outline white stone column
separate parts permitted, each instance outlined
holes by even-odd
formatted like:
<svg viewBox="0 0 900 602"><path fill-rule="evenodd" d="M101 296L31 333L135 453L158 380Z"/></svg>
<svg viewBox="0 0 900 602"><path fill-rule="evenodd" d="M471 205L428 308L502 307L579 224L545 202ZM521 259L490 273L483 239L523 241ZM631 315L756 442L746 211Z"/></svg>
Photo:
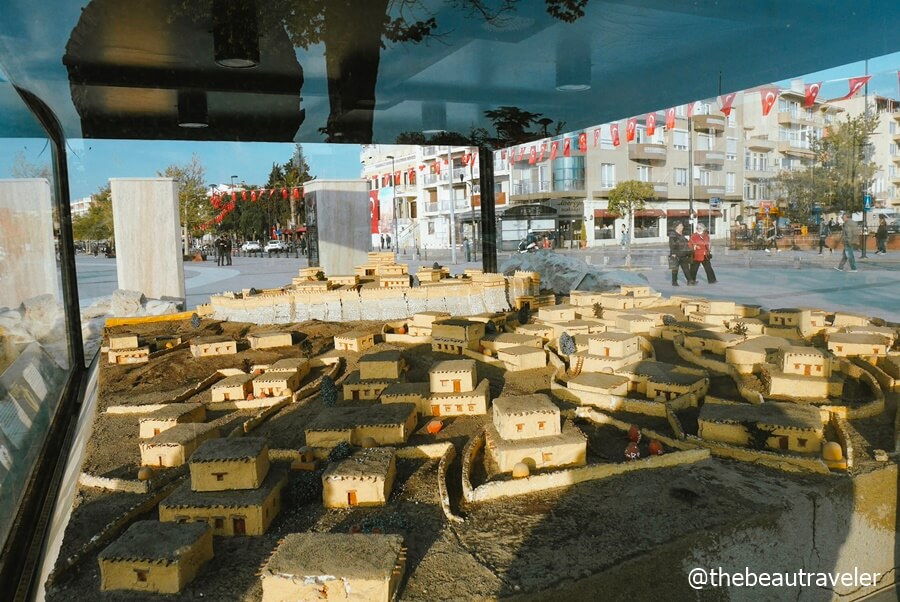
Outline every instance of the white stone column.
<svg viewBox="0 0 900 602"><path fill-rule="evenodd" d="M57 301L61 300L59 273L53 236L52 203L49 182L45 179L9 179L0 181L0 307L17 308L24 300L50 293Z"/></svg>

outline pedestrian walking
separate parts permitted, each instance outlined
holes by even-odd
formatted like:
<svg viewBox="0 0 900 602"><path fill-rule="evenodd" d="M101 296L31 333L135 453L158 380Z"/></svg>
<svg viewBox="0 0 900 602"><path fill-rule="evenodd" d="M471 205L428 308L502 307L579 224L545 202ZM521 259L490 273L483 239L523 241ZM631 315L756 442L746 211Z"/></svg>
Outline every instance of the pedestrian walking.
<svg viewBox="0 0 900 602"><path fill-rule="evenodd" d="M385 235L385 248L389 250L393 247L391 247L392 240L390 234Z"/></svg>
<svg viewBox="0 0 900 602"><path fill-rule="evenodd" d="M225 245L224 241L224 237L220 235L215 242L215 246L217 258L217 266L223 266L224 264Z"/></svg>
<svg viewBox="0 0 900 602"><path fill-rule="evenodd" d="M678 281L678 271L679 265L689 285L696 284L690 275L690 259L692 254L688 240L683 236L684 224L681 222L677 222L673 230L669 232L669 256L668 261L671 272L673 286L679 286Z"/></svg>
<svg viewBox="0 0 900 602"><path fill-rule="evenodd" d="M850 268L850 272L857 272L856 263L854 253L854 242L859 238L859 230L857 224L854 222L850 213L843 213L843 222L841 241L843 245L842 257L838 266L833 267L839 271L843 271L845 265L849 260Z"/></svg>
<svg viewBox="0 0 900 602"><path fill-rule="evenodd" d="M466 262L471 262L471 247L468 238L464 236L463 241L463 245L465 257Z"/></svg>
<svg viewBox="0 0 900 602"><path fill-rule="evenodd" d="M884 215L880 215L878 228L875 236L877 247L876 255L882 255L886 254L886 246L888 237L888 233L886 217Z"/></svg>
<svg viewBox="0 0 900 602"><path fill-rule="evenodd" d="M702 223L698 223L696 230L691 236L689 243L693 253L691 265L691 275L690 280L696 283L699 266L703 265L708 284L713 284L718 282L711 264L711 241L705 227Z"/></svg>
<svg viewBox="0 0 900 602"><path fill-rule="evenodd" d="M385 236L382 234L380 237L381 250L384 250L385 246Z"/></svg>
<svg viewBox="0 0 900 602"><path fill-rule="evenodd" d="M831 254L834 249L827 244L827 239L829 235L830 231L830 227L826 224L820 222L819 227L819 247L818 254L821 255L823 254L823 248L828 248Z"/></svg>
<svg viewBox="0 0 900 602"><path fill-rule="evenodd" d="M225 238L224 245L225 243L225 257L227 266L232 266L232 253L233 247L231 238L230 236Z"/></svg>
<svg viewBox="0 0 900 602"><path fill-rule="evenodd" d="M626 249L625 248L628 242L628 230L624 222L621 226L620 243L622 249Z"/></svg>

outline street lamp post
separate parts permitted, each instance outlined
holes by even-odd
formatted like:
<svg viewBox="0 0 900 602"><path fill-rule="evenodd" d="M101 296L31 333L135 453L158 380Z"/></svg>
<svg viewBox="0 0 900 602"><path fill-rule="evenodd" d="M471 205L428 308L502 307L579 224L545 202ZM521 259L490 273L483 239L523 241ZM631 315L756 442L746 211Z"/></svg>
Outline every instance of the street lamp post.
<svg viewBox="0 0 900 602"><path fill-rule="evenodd" d="M235 180L239 177L236 175L231 175L231 188L232 198L234 198L235 192ZM229 234L229 238L233 238L231 234ZM232 216L232 222L234 222L234 218Z"/></svg>
<svg viewBox="0 0 900 602"><path fill-rule="evenodd" d="M385 157L391 160L391 175L390 175L392 187L392 201L393 223L394 238L393 247L395 254L399 254L399 244L398 209L396 199L395 163L395 158L392 154Z"/></svg>
<svg viewBox="0 0 900 602"><path fill-rule="evenodd" d="M867 214L871 204L871 197L869 193L869 184L867 171L868 159L868 141L867 137L864 144L863 163L863 176L865 179L864 195L863 196L864 201L862 215L863 217L861 259L867 259L868 220ZM868 128L869 118L868 93L868 79L865 84L865 88L864 113L866 118L864 127ZM868 61L866 58L865 65L865 75L868 75Z"/></svg>

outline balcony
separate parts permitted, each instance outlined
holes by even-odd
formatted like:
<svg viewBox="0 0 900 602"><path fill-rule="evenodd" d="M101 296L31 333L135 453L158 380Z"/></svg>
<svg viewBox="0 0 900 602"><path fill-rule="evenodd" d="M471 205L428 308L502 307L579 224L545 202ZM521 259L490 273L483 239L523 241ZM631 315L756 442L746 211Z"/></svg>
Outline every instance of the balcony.
<svg viewBox="0 0 900 602"><path fill-rule="evenodd" d="M423 177L423 183L425 187L435 187L442 183L446 183L448 179L448 174L446 169L439 174L425 174Z"/></svg>
<svg viewBox="0 0 900 602"><path fill-rule="evenodd" d="M709 199L713 197L721 197L725 196L725 187L721 185L694 185L694 199Z"/></svg>
<svg viewBox="0 0 900 602"><path fill-rule="evenodd" d="M744 178L757 180L762 179L771 179L776 177L776 170L767 166L747 167L745 165L744 174Z"/></svg>
<svg viewBox="0 0 900 602"><path fill-rule="evenodd" d="M696 130L709 130L717 132L724 132L726 125L726 117L715 115L694 115L692 118L693 128Z"/></svg>
<svg viewBox="0 0 900 602"><path fill-rule="evenodd" d="M900 143L900 131L899 131L892 135L892 140L897 143Z"/></svg>
<svg viewBox="0 0 900 602"><path fill-rule="evenodd" d="M748 149L759 152L768 152L773 150L777 147L775 141L767 139L768 137L758 137L752 137L746 140L745 144Z"/></svg>
<svg viewBox="0 0 900 602"><path fill-rule="evenodd" d="M809 148L809 142L792 140L782 140L778 142L778 151L784 154L802 157L813 157L814 155L813 151Z"/></svg>
<svg viewBox="0 0 900 602"><path fill-rule="evenodd" d="M495 195L495 206L501 206L507 204L507 200L506 193L502 192L496 192ZM473 209L480 208L481 204L481 194L473 194L472 199Z"/></svg>
<svg viewBox="0 0 900 602"><path fill-rule="evenodd" d="M891 176L890 177L891 182L895 185L900 185L900 173Z"/></svg>
<svg viewBox="0 0 900 602"><path fill-rule="evenodd" d="M892 156L892 161L895 163L900 163L900 153L898 153Z"/></svg>
<svg viewBox="0 0 900 602"><path fill-rule="evenodd" d="M652 184L656 198L659 199L668 199L668 184L665 182L652 182Z"/></svg>
<svg viewBox="0 0 900 602"><path fill-rule="evenodd" d="M652 144L648 143L644 144L628 145L628 155L629 159L634 160L665 162L667 157L667 150L665 145L661 144Z"/></svg>
<svg viewBox="0 0 900 602"><path fill-rule="evenodd" d="M778 123L779 125L788 126L796 125L809 126L814 124L814 120L806 112L791 112L788 111L784 112L779 112L777 116Z"/></svg>
<svg viewBox="0 0 900 602"><path fill-rule="evenodd" d="M694 153L694 165L702 165L723 166L725 159L725 153L721 151L695 150Z"/></svg>
<svg viewBox="0 0 900 602"><path fill-rule="evenodd" d="M539 181L537 182L529 181L514 183L513 188L512 195L517 196L533 194L550 191L550 181Z"/></svg>

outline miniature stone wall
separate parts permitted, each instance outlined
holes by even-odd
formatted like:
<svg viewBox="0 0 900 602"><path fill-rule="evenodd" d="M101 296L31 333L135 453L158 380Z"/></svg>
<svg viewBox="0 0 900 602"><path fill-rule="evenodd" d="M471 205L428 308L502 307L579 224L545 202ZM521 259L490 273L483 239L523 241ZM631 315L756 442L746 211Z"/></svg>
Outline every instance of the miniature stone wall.
<svg viewBox="0 0 900 602"><path fill-rule="evenodd" d="M808 457L789 456L773 452L754 450L722 443L706 441L692 435L686 435L686 440L707 448L715 456L766 466L789 472L798 472L807 471L825 474L831 474L828 468L820 458Z"/></svg>
<svg viewBox="0 0 900 602"><path fill-rule="evenodd" d="M852 469L855 461L855 452L852 441L852 437L850 433L851 427L848 421L833 413L830 416L829 422L835 431L837 441L843 449L848 471Z"/></svg>

